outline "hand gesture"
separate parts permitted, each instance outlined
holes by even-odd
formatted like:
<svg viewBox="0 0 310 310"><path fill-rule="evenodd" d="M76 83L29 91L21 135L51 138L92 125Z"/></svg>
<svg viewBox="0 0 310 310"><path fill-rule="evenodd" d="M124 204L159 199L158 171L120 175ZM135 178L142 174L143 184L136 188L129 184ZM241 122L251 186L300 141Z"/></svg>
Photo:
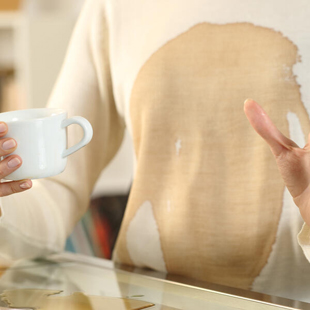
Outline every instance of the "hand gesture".
<svg viewBox="0 0 310 310"><path fill-rule="evenodd" d="M252 126L256 131L268 144L275 158L278 168L286 186L293 197L295 203L299 208L302 216L306 224L310 225L310 143L310 134L308 138L308 142L304 148L300 148L294 142L283 135L276 127L266 113L256 102L251 99L247 99L244 105L244 110L247 117Z"/></svg>

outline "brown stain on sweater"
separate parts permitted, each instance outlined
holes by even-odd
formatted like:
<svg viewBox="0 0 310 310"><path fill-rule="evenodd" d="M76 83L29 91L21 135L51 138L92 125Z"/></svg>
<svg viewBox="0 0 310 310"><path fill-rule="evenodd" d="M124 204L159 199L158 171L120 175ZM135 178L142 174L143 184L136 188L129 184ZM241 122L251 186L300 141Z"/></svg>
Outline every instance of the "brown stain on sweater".
<svg viewBox="0 0 310 310"><path fill-rule="evenodd" d="M168 42L153 54L140 70L132 90L130 108L137 167L130 198L116 248L117 257L123 263L132 264L126 245L126 233L129 223L145 200L151 201L159 230L162 249L168 272L194 278L236 287L249 288L266 263L275 241L282 205L284 186L271 153L267 145L251 128L243 112L243 103L246 98L253 98L261 104L281 131L289 137L287 117L289 111L296 113L305 132L309 131L308 116L302 103L299 87L291 69L299 59L297 47L279 32L247 23L238 23L222 25L200 23ZM171 210L166 206L169 199Z"/></svg>

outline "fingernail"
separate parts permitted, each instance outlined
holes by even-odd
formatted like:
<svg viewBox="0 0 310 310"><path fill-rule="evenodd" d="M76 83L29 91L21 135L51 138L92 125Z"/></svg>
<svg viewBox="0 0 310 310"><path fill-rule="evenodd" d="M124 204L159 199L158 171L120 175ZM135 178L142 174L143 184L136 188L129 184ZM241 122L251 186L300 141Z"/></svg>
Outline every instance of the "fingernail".
<svg viewBox="0 0 310 310"><path fill-rule="evenodd" d="M20 159L16 158L11 159L8 163L8 167L10 168L14 168L20 164L21 163Z"/></svg>
<svg viewBox="0 0 310 310"><path fill-rule="evenodd" d="M245 100L244 104L247 104L247 102L254 101L253 99L249 98Z"/></svg>
<svg viewBox="0 0 310 310"><path fill-rule="evenodd" d="M7 129L6 125L4 123L0 123L0 133L2 133L6 131Z"/></svg>
<svg viewBox="0 0 310 310"><path fill-rule="evenodd" d="M2 144L2 148L5 150L8 150L13 148L17 145L16 144L15 140L11 139L6 141Z"/></svg>
<svg viewBox="0 0 310 310"><path fill-rule="evenodd" d="M26 181L25 183L21 183L20 186L20 188L25 189L27 189L31 187Z"/></svg>

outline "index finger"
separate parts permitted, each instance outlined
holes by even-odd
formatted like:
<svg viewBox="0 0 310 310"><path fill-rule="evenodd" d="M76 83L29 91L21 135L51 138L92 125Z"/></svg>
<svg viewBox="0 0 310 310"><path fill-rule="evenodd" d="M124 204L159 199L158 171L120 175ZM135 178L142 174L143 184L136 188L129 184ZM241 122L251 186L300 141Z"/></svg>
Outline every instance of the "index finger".
<svg viewBox="0 0 310 310"><path fill-rule="evenodd" d="M277 128L266 113L255 101L251 99L247 99L244 104L244 110L247 117L250 123L257 133L267 142L275 156L279 156L284 149L290 150L293 147L298 147L296 143L284 136Z"/></svg>

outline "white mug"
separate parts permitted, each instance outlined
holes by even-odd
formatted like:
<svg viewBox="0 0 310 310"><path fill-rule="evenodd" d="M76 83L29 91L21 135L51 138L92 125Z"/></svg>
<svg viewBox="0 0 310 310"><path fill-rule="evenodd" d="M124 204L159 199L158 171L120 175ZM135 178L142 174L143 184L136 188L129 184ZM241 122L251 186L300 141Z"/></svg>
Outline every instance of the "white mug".
<svg viewBox="0 0 310 310"><path fill-rule="evenodd" d="M8 180L35 179L48 177L59 174L65 169L67 161L67 156L75 152L90 142L92 138L93 132L91 125L85 118L78 116L67 118L67 111L55 108L44 108L40 109L32 109L22 110L0 113L0 121L7 123L8 127L8 131L4 138L8 137L16 140L17 144L17 149L11 154L16 154L20 156L22 160L22 165L15 171L4 178ZM82 140L73 146L67 149L67 127L72 124L77 124L81 126L84 132ZM9 155L1 158L2 160Z"/></svg>

